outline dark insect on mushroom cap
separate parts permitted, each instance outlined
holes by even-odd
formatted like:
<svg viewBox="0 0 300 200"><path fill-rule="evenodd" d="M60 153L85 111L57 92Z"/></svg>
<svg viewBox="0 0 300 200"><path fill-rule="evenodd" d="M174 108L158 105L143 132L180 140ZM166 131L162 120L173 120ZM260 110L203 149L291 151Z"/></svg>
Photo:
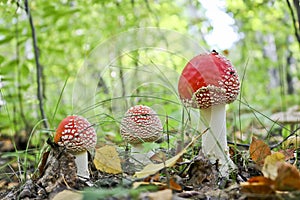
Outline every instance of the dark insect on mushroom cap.
<svg viewBox="0 0 300 200"><path fill-rule="evenodd" d="M229 60L215 51L213 51L210 53L201 54L195 57L188 62L183 70L181 75L179 79L178 88L179 94L181 99L186 106L197 108L207 108L213 105L222 104L227 104L233 102L237 97L239 93L240 87L239 79L237 72Z"/></svg>
<svg viewBox="0 0 300 200"><path fill-rule="evenodd" d="M91 124L84 118L80 116L73 115L67 117L61 121L56 131L55 137L54 138L54 142L58 144L60 146L64 146L69 151L74 153L89 150L95 147L97 138L95 130Z"/></svg>
<svg viewBox="0 0 300 200"><path fill-rule="evenodd" d="M122 136L124 140L131 144L139 144L145 142L152 142L158 140L161 136L163 129L162 124L157 114L154 110L147 106L140 105L136 105L127 110L123 119L122 120L120 130Z"/></svg>

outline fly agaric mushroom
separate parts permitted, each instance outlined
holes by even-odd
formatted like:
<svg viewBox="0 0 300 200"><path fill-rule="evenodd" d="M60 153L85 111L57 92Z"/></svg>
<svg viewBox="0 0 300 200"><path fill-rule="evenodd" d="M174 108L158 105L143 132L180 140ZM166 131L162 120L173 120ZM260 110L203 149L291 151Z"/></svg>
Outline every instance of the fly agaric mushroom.
<svg viewBox="0 0 300 200"><path fill-rule="evenodd" d="M123 119L122 120L120 130L123 139L132 145L131 151L133 155L132 155L134 164L137 161L143 164L147 164L150 163L150 159L154 152L143 153L143 148L142 144L145 142L153 142L159 139L163 130L162 124L157 114L154 110L147 106L140 105L136 105L127 110Z"/></svg>
<svg viewBox="0 0 300 200"><path fill-rule="evenodd" d="M89 122L84 118L80 116L73 115L67 117L61 121L58 127L54 138L54 142L60 146L65 147L68 152L72 153L75 157L75 161L77 168L77 175L84 178L89 178L88 161L88 156L87 151L91 151L95 147L97 138L96 139L96 134L95 130Z"/></svg>
<svg viewBox="0 0 300 200"><path fill-rule="evenodd" d="M238 97L240 84L237 72L228 59L213 50L211 53L200 54L188 62L183 70L179 80L178 87L179 94L181 99L186 106L200 109L202 120L201 119L202 128L206 129L207 125L210 129L210 132L203 135L202 138L202 150L205 156L209 157L212 162L218 161L220 165L220 172L223 177L228 176L228 171L230 167L235 168L234 163L230 159L228 149L226 134L226 112L225 105L233 102Z"/></svg>

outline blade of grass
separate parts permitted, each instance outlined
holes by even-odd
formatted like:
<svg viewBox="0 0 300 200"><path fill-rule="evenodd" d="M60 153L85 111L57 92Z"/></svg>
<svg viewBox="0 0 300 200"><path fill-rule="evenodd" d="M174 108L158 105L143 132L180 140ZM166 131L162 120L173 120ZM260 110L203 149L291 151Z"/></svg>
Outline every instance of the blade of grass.
<svg viewBox="0 0 300 200"><path fill-rule="evenodd" d="M24 176L22 181L26 182L24 181L26 181L27 173L27 169L28 165L27 167L28 155L28 151L30 143L30 142L35 131L38 126L42 123L45 123L43 122L47 119L42 119L44 120L41 120L38 122L36 124L33 128L29 136L26 147L25 152L24 158L24 162L22 166L24 170Z"/></svg>
<svg viewBox="0 0 300 200"><path fill-rule="evenodd" d="M53 122L55 117L60 103L62 98L63 93L66 87L69 77L65 80L65 81L62 89L60 93L59 97L55 106L55 107L51 120L51 122Z"/></svg>

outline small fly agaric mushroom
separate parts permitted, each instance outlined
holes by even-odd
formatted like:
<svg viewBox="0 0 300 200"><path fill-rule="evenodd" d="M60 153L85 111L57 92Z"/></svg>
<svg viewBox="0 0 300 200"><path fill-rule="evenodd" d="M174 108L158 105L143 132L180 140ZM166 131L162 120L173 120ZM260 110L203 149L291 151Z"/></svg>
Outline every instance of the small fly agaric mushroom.
<svg viewBox="0 0 300 200"><path fill-rule="evenodd" d="M220 172L223 177L228 176L228 167L235 168L234 163L230 159L228 149L226 134L226 114L225 105L234 101L238 97L240 84L237 72L230 62L223 56L213 50L211 53L200 54L188 62L183 70L178 83L178 89L180 97L185 105L191 107L201 109L201 115L202 119L201 122L202 128L206 129L207 125L210 129L210 132L203 135L202 138L202 152L213 162L219 161L220 167Z"/></svg>
<svg viewBox="0 0 300 200"><path fill-rule="evenodd" d="M88 156L87 151L90 151L95 148L97 138L95 130L89 122L84 118L80 116L73 115L67 117L61 121L58 127L54 138L54 142L61 146L66 148L68 152L72 153L75 157L75 161L77 168L77 175L84 178L89 178L88 161Z"/></svg>
<svg viewBox="0 0 300 200"><path fill-rule="evenodd" d="M157 114L154 110L147 106L141 105L136 105L127 110L123 119L122 120L120 128L120 132L123 138L127 142L132 145L131 151L133 154L133 162L136 163L136 160L142 164L147 164L151 162L150 159L154 152L143 153L143 148L142 144L145 142L153 142L159 139L163 130L162 124Z"/></svg>

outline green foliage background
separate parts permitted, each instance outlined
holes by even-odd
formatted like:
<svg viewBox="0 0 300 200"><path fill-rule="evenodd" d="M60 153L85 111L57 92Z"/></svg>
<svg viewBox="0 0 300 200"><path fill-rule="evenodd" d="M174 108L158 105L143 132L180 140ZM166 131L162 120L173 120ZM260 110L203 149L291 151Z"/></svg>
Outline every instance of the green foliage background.
<svg viewBox="0 0 300 200"><path fill-rule="evenodd" d="M100 141L113 138L117 142L122 141L118 134L118 124L126 107L139 103L150 105L156 108L166 124L166 115L170 116L167 129L176 130L181 127L182 107L176 93L176 77L169 74L179 74L189 58L172 52L160 51L156 49L138 49L122 54L118 45L114 47L114 53L102 51L107 41L112 41L114 36L137 28L152 27L174 31L191 39L208 51L212 48L203 40L214 28L205 14L205 10L199 1L149 1L145 0L119 1L81 1L73 0L49 1L28 1L34 22L40 56L40 62L43 67L44 108L50 125L50 130L45 130L39 123L41 119L38 106L35 61L33 51L31 32L28 20L22 1L0 1L1 18L0 23L0 72L6 86L0 90L7 104L1 108L0 119L0 135L19 135L24 130L28 138L35 125L39 124L33 132L38 131L33 135L43 140L52 134L60 120L73 113L86 115L97 127ZM240 100L229 106L228 122L231 132L239 131L251 134L251 125L271 127L273 122L266 117L275 111L284 110L293 105L299 105L299 44L295 38L290 12L285 1L261 0L251 1L227 0L224 9L235 21L235 27L241 39L225 52L239 72L242 82L242 90ZM80 89L73 87L82 76L84 81L82 87L93 87L82 73L77 74L83 66L95 66L112 55L118 57L112 57L108 68L92 68L91 74L100 72L105 84L98 87L95 95L94 114L85 111L91 104L85 105L83 100L74 105L73 94ZM141 79L138 74L132 74L140 66L151 66L155 69L151 80L151 70L146 72L149 76L146 80ZM288 73L293 79L294 91L289 94L286 79ZM271 85L271 81L274 77L269 73L273 70L277 73L279 84ZM113 99L118 94L143 96L133 98ZM130 74L127 86L122 86L123 73ZM156 84L149 84L159 77L165 84L163 88ZM265 51L271 46L276 47L272 53L276 60ZM114 105L122 105L120 110L115 111ZM42 142L35 142L36 147L41 146ZM292 64L288 63L288 58L293 60ZM101 53L95 56L99 48ZM141 67L136 72L141 74ZM175 39L171 45L177 44ZM221 52L226 49L216 49ZM154 99L148 96L160 97ZM164 37L157 40L164 41ZM143 81L150 83L144 85ZM169 80L169 75L174 78ZM156 69L162 69L161 73ZM119 91L116 85L120 85Z"/></svg>

